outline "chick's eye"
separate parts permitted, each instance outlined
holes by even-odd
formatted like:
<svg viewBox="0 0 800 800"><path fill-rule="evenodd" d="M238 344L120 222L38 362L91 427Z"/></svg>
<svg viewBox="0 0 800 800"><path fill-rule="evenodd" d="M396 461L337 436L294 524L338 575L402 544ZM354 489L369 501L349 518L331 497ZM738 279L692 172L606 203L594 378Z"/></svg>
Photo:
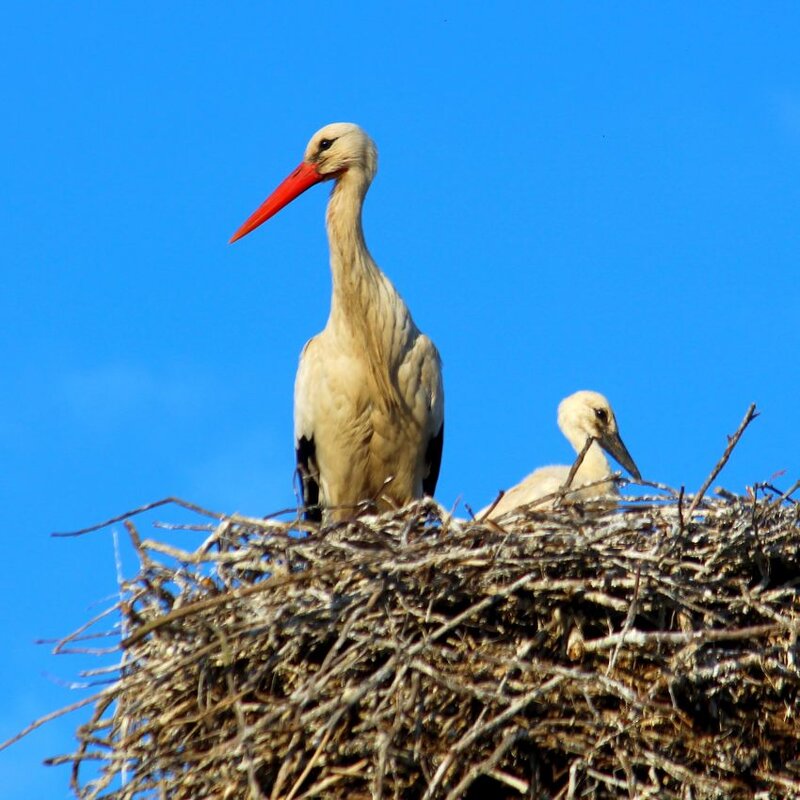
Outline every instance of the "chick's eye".
<svg viewBox="0 0 800 800"><path fill-rule="evenodd" d="M322 151L328 150L332 145L334 140L330 139L321 139L319 146L319 150Z"/></svg>
<svg viewBox="0 0 800 800"><path fill-rule="evenodd" d="M594 410L597 418L600 422L605 423L608 421L608 416L607 411L603 408L598 408Z"/></svg>

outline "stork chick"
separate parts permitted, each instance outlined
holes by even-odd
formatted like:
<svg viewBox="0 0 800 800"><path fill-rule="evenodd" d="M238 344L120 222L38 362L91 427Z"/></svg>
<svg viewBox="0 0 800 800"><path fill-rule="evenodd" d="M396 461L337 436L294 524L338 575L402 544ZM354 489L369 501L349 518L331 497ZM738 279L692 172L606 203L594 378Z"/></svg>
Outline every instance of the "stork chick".
<svg viewBox="0 0 800 800"><path fill-rule="evenodd" d="M612 471L603 450L613 456L638 481L641 475L620 436L614 413L607 399L597 392L584 390L573 394L563 400L558 406L558 426L578 454L582 452L589 438L593 440L571 481L569 498L587 500L616 496L618 490L611 479ZM538 468L518 484L505 493L489 514L488 518L496 518L513 509L559 491L566 482L572 467L558 465ZM492 507L488 506L478 513L478 518ZM552 507L552 500L537 506Z"/></svg>
<svg viewBox="0 0 800 800"><path fill-rule="evenodd" d="M339 519L352 515L355 504L374 499L379 511L400 506L435 491L440 466L444 431L444 400L440 357L432 341L418 330L402 297L372 259L365 242L361 222L363 200L377 170L377 150L372 140L359 126L348 123L332 123L313 134L302 161L230 239L232 243L256 228L311 186L322 181L334 181L326 216L333 287L330 314L325 329L307 342L301 354L295 385L294 416L296 458L303 485L303 496L308 518L321 519L321 509L329 509L328 516Z"/></svg>

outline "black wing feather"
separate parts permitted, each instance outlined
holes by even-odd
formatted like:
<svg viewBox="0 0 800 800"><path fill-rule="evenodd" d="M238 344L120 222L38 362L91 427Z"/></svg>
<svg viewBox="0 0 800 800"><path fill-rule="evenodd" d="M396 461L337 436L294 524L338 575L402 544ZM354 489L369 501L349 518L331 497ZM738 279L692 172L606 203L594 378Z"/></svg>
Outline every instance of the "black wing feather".
<svg viewBox="0 0 800 800"><path fill-rule="evenodd" d="M315 445L313 437L309 438L302 436L296 444L296 456L297 470L301 480L303 499L305 508L304 518L310 521L321 522L322 516L321 508L319 504L319 484L315 476L317 472L315 460Z"/></svg>
<svg viewBox="0 0 800 800"><path fill-rule="evenodd" d="M437 434L430 439L426 451L425 461L428 468L427 474L423 481L423 491L425 495L433 496L434 494L439 474L443 449L444 433L444 421Z"/></svg>

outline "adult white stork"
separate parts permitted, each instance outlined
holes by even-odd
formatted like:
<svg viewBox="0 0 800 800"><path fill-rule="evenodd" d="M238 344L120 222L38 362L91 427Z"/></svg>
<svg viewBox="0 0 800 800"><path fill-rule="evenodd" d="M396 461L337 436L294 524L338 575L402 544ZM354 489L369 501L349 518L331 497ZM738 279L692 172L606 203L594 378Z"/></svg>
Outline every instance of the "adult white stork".
<svg viewBox="0 0 800 800"><path fill-rule="evenodd" d="M373 260L365 243L361 221L363 200L377 171L377 150L372 140L359 126L348 123L333 123L316 132L309 142L301 163L231 237L231 243L255 229L312 185L327 180L335 180L326 215L332 277L331 311L324 330L309 340L302 351L295 383L294 409L295 445L307 517L320 520L322 508L333 518L346 518L360 501L373 500L379 510L401 506L414 499L435 493L443 445L444 399L440 357L432 341L418 330L402 297Z"/></svg>
<svg viewBox="0 0 800 800"><path fill-rule="evenodd" d="M597 392L583 390L570 395L558 405L558 426L579 455L590 437L592 441L572 479L570 499L597 499L616 495L616 487L611 479L612 471L603 451L610 453L637 481L642 477L620 436L614 413L607 399ZM495 518L511 510L558 491L564 486L571 470L570 466L557 465L540 467L505 493L494 507L489 506L479 512L478 517L489 511L488 518ZM553 506L551 502L540 507Z"/></svg>

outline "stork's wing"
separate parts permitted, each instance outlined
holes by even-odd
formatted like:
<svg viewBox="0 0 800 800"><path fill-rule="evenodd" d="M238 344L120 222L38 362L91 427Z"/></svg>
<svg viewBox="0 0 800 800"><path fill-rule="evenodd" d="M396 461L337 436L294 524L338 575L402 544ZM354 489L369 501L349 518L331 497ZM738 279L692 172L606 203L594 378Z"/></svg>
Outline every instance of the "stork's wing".
<svg viewBox="0 0 800 800"><path fill-rule="evenodd" d="M439 476L443 449L444 435L444 395L441 360L438 352L432 341L426 335L420 335L414 349L420 353L420 386L424 393L426 404L426 424L424 428L428 437L425 454L425 473L422 481L423 493L433 497Z"/></svg>
<svg viewBox="0 0 800 800"><path fill-rule="evenodd" d="M422 482L424 494L433 497L438 479L440 468L443 449L444 433L444 421L436 435L430 439L426 451L425 461L427 468L427 473Z"/></svg>
<svg viewBox="0 0 800 800"><path fill-rule="evenodd" d="M306 519L321 522L321 509L319 505L319 485L317 480L314 476L316 472L315 461L315 446L313 438L309 440L305 437L301 437L296 443L296 455L297 471L301 479L303 499L306 510L304 514Z"/></svg>
<svg viewBox="0 0 800 800"><path fill-rule="evenodd" d="M301 354L295 384L294 411L295 446L297 470L301 481L306 520L321 521L320 493L314 436L314 420L313 389L314 383L313 374L315 367L315 337L306 343Z"/></svg>

